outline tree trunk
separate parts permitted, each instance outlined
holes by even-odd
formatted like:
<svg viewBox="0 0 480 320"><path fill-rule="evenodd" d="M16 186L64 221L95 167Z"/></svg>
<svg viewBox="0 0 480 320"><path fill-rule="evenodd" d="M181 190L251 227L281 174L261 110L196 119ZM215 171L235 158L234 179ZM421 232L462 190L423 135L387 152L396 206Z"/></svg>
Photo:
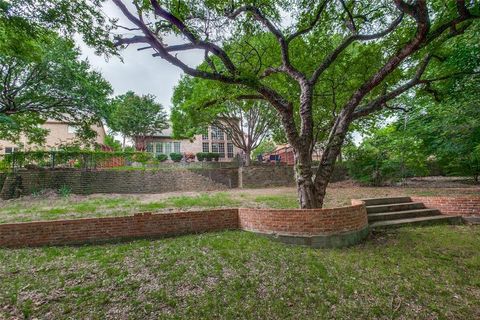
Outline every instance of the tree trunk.
<svg viewBox="0 0 480 320"><path fill-rule="evenodd" d="M329 183L334 170L336 161L338 160L348 127L348 123L346 126L342 125L341 127L337 126L334 127L327 146L322 156L320 164L316 174L314 183L315 185L316 197L319 208L323 206L327 187Z"/></svg>
<svg viewBox="0 0 480 320"><path fill-rule="evenodd" d="M244 166L248 167L249 165L250 167L251 161L251 150L244 150L245 154L245 159Z"/></svg>
<svg viewBox="0 0 480 320"><path fill-rule="evenodd" d="M304 150L295 149L295 175L300 208L305 209L317 208L321 207L318 202L317 192L313 181L312 162L312 154L310 148L303 147Z"/></svg>

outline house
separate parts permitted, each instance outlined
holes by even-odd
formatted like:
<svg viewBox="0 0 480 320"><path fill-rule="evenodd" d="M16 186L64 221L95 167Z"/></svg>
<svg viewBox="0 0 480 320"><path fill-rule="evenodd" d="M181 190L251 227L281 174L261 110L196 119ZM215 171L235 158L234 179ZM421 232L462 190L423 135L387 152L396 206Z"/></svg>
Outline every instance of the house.
<svg viewBox="0 0 480 320"><path fill-rule="evenodd" d="M45 143L41 145L33 144L29 144L25 136L20 136L20 141L17 143L5 140L0 140L0 154L7 154L21 149L26 151L31 150L54 150L61 145L69 144L76 141L76 128L72 123L50 119L40 126L43 128L49 130L45 140ZM102 123L97 125L93 125L92 128L97 134L94 142L99 145L103 145L106 133Z"/></svg>
<svg viewBox="0 0 480 320"><path fill-rule="evenodd" d="M295 163L294 148L289 144L281 144L276 147L274 151L267 153L263 155L263 161L270 161L270 159L278 159L278 161L283 164L292 165ZM322 151L320 147L316 146L313 151L312 158L313 161L321 161Z"/></svg>
<svg viewBox="0 0 480 320"><path fill-rule="evenodd" d="M173 152L177 153L195 155L200 152L212 152L220 154L219 161L232 161L240 151L232 142L230 137L226 133L216 126L209 126L206 133L197 135L192 139L174 139L171 127L160 132L154 135L149 136L145 138L146 151L155 154L155 156L162 154L169 156ZM139 139L134 139L136 144Z"/></svg>

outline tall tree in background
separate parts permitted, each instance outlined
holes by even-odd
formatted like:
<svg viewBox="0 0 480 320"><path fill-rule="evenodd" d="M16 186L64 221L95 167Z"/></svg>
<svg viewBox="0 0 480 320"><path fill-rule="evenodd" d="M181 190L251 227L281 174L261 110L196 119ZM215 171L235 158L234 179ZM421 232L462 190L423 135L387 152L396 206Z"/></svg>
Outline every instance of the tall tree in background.
<svg viewBox="0 0 480 320"><path fill-rule="evenodd" d="M138 96L134 92L130 91L125 94L117 97L113 101L112 111L107 120L109 127L115 132L122 134L124 138L123 147L125 147L125 137L134 139L136 149L140 151L144 151L146 147L146 138L151 135L160 132L168 127L167 117L161 104L155 102L155 96L149 95Z"/></svg>
<svg viewBox="0 0 480 320"><path fill-rule="evenodd" d="M270 134L273 127L278 122L275 110L269 107L267 103L263 101L226 101L221 104L216 103L209 108L205 108L194 99L193 103L189 103L192 98L192 94L197 95L190 89L195 86L198 79L185 77L176 87L174 93L172 114L171 118L174 132L177 137L184 137L191 138L196 134L200 133L209 125L213 125L219 128L227 134L235 146L244 152L245 156L245 165L249 167L251 158L252 151L256 149L265 138Z"/></svg>
<svg viewBox="0 0 480 320"><path fill-rule="evenodd" d="M111 92L110 84L104 80L100 73L92 71L88 62L80 60L80 53L71 41L61 37L55 33L33 24L21 17L9 17L0 11L0 133L3 139L17 141L22 133L32 142L41 143L47 134L46 130L37 127L48 119L54 119L74 123L79 129L78 136L86 139L93 138L95 134L90 128L92 124L100 122L108 110L108 96Z"/></svg>
<svg viewBox="0 0 480 320"><path fill-rule="evenodd" d="M441 48L479 28L477 20L480 16L479 1L445 0L374 0L356 1L350 0L296 1L192 1L131 1L112 0L130 22L128 36L117 35L116 46L138 44L144 53L151 49L153 54L180 68L188 75L215 83L223 90L217 101L253 99L265 100L277 111L289 142L295 150L295 167L300 206L304 208L322 207L327 186L345 138L353 122L385 108L397 97L418 86L429 87L451 75L436 72L438 68L431 68L448 58ZM101 37L113 26L98 18L89 2L76 0L87 7L74 10L75 21L82 21L81 26L90 25L92 30L97 30L95 39L85 36L86 42L104 52L111 53L110 41ZM311 156L317 133L326 137L325 149L317 172L313 173ZM197 68L189 66L179 53L198 49L204 52L205 62ZM336 91L341 90L341 94L336 94L335 103L329 98L331 90L325 92L325 84L339 71L347 78L344 84L333 83ZM69 11L50 0L49 12L55 11L57 17L69 17ZM326 122L318 114L332 114ZM284 11L289 13L289 20L281 19ZM36 1L26 1L35 7ZM331 101L334 108L327 108ZM41 11L44 6L36 6ZM173 38L174 43L166 43ZM65 22L69 19L56 19Z"/></svg>

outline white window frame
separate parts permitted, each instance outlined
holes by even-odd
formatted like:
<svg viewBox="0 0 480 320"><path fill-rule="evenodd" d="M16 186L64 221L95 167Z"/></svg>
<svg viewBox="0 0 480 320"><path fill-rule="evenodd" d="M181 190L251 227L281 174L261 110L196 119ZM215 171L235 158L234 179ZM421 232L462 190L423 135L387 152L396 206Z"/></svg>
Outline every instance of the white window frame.
<svg viewBox="0 0 480 320"><path fill-rule="evenodd" d="M229 158L233 158L234 156L234 147L233 143L229 142L227 144L227 157Z"/></svg>
<svg viewBox="0 0 480 320"><path fill-rule="evenodd" d="M203 142L202 145L202 152L210 152L210 143L208 142Z"/></svg>
<svg viewBox="0 0 480 320"><path fill-rule="evenodd" d="M177 141L174 141L173 144L173 149L174 151L172 152L177 153L181 153L181 142Z"/></svg>

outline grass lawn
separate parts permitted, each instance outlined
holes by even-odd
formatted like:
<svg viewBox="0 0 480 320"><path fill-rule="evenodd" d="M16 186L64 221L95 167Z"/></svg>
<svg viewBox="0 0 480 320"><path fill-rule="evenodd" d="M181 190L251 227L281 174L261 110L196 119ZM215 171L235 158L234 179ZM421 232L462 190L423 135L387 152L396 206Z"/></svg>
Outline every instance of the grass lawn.
<svg viewBox="0 0 480 320"><path fill-rule="evenodd" d="M480 228L471 226L437 226L420 228L407 228L373 234L366 243L351 248L323 250L284 245L251 233L236 231L187 236L151 241L144 240L125 243L75 247L58 247L10 250L0 248L0 319L37 317L41 319L230 319L370 319L374 318L389 319L480 319Z"/></svg>
<svg viewBox="0 0 480 320"><path fill-rule="evenodd" d="M265 189L234 189L222 192L196 193L192 192L160 194L102 195L93 195L87 196L71 195L67 197L62 197L55 194L30 196L6 201L0 201L0 223L45 220L127 215L142 211L166 212L180 210L192 210L209 208L230 207L293 208L298 207L296 188L267 188ZM327 190L326 207L331 207L349 205L352 198L360 198L407 195L457 195L480 194L480 187L447 188L405 187L385 187L379 188L363 187L341 184L334 184Z"/></svg>

